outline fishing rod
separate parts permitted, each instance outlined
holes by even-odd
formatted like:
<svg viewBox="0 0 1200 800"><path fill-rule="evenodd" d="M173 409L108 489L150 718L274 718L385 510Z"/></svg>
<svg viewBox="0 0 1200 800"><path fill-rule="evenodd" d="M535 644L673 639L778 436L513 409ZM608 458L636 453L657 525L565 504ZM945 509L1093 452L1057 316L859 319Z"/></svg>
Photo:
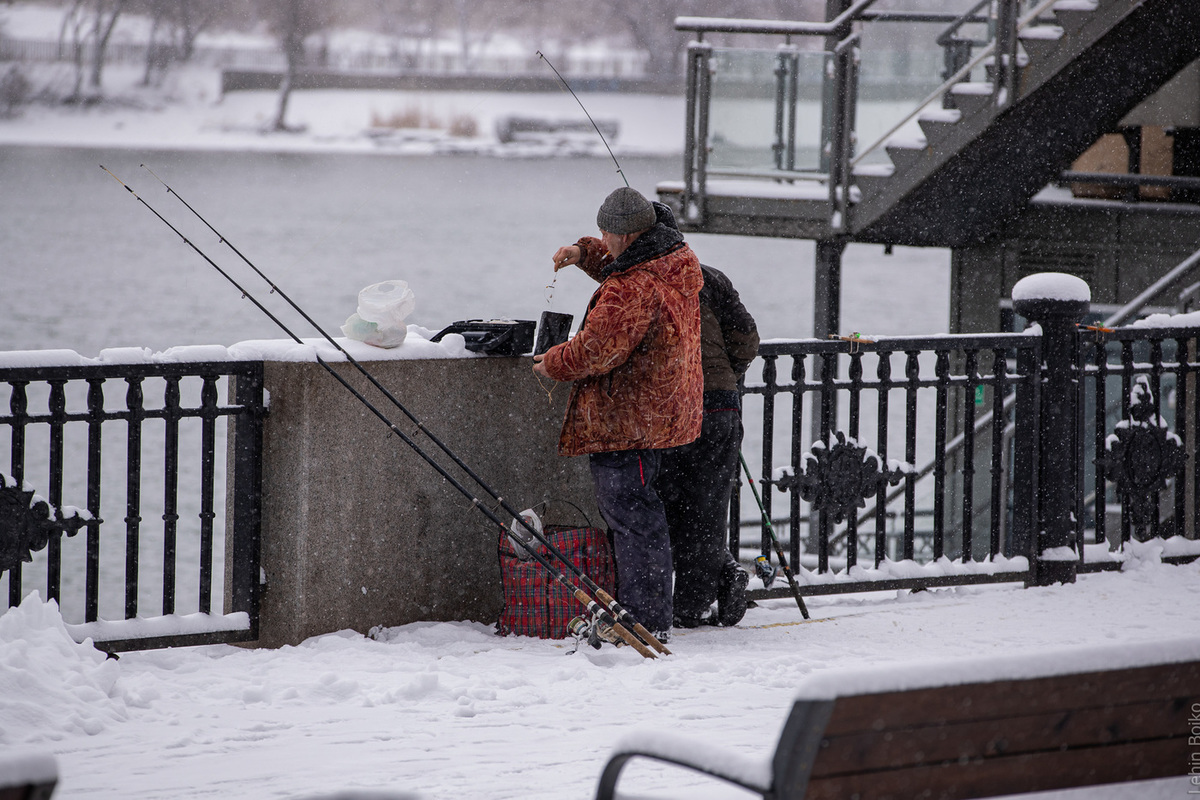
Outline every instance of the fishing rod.
<svg viewBox="0 0 1200 800"><path fill-rule="evenodd" d="M810 615L800 594L799 589L766 511L758 492L743 454L739 450L739 458L753 494L760 509L764 524L768 532L792 593L798 605L804 619L810 619Z"/></svg>
<svg viewBox="0 0 1200 800"><path fill-rule="evenodd" d="M570 569L613 615L596 616L603 624L611 626L621 637L641 652L642 645L621 623L627 624L643 640L660 652L670 654L669 650L608 593L581 570L544 537L430 431L359 362L334 340L331 336L188 203L155 175L158 180L173 194L223 242L228 246L282 298L307 321L366 378L469 476L522 525L562 563ZM322 359L319 354L314 354L317 361L375 415L477 507L492 521L504 529L504 523L466 488ZM118 177L101 165L105 171L174 232L290 337L300 345L302 340L250 293ZM574 595L581 590L567 582L561 572L554 570L541 554L535 552L535 558ZM591 597L581 601L589 611L593 611Z"/></svg>
<svg viewBox="0 0 1200 800"><path fill-rule="evenodd" d="M610 612L658 651L668 655L670 651L624 608L621 604L562 553L553 543L538 532L476 473L414 415L356 359L277 285L163 180L143 164L144 168L154 177L225 244L277 294L296 311L364 377L380 392L467 475L560 561L608 608Z"/></svg>
<svg viewBox="0 0 1200 800"><path fill-rule="evenodd" d="M620 165L606 139L596 123L578 96L559 72L545 55L539 50L537 54L550 68L554 72L558 79L579 105L593 126L609 153L616 166L618 174L620 174L627 188L629 187L628 181Z"/></svg>

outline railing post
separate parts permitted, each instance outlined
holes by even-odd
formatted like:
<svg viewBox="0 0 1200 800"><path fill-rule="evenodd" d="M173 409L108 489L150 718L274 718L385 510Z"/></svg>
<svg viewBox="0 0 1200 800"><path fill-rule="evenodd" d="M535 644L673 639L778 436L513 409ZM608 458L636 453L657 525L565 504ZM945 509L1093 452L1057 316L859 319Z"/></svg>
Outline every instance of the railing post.
<svg viewBox="0 0 1200 800"><path fill-rule="evenodd" d="M997 6L995 60L995 67L993 91L993 100L996 106L1002 107L1015 102L1019 76L1017 36L1018 12L1018 0L1000 0Z"/></svg>
<svg viewBox="0 0 1200 800"><path fill-rule="evenodd" d="M833 52L834 90L831 100L834 109L829 137L829 157L828 166L831 212L830 228L836 233L846 230L852 180L850 164L852 159L856 113L858 74L857 63L861 34L855 33L840 41Z"/></svg>
<svg viewBox="0 0 1200 800"><path fill-rule="evenodd" d="M1041 388L1037 464L1037 531L1031 554L1031 586L1074 582L1079 562L1075 532L1077 521L1074 514L1081 467L1074 441L1078 408L1078 338L1076 326L1090 308L1090 288L1078 277L1057 273L1041 273L1024 278L1014 286L1012 294L1015 310L1031 322L1040 325L1042 333L1043 378Z"/></svg>
<svg viewBox="0 0 1200 800"><path fill-rule="evenodd" d="M686 127L684 157L684 190L682 206L682 217L694 224L703 224L706 210L706 186L707 178L709 106L711 101L711 45L698 41L690 44L688 50Z"/></svg>
<svg viewBox="0 0 1200 800"><path fill-rule="evenodd" d="M232 402L243 410L232 421L232 446L228 452L229 474L227 481L228 499L227 518L231 524L227 530L227 545L226 613L245 612L250 616L252 638L258 639L261 592L260 569L261 564L262 470L264 378L261 363L253 373L230 378Z"/></svg>

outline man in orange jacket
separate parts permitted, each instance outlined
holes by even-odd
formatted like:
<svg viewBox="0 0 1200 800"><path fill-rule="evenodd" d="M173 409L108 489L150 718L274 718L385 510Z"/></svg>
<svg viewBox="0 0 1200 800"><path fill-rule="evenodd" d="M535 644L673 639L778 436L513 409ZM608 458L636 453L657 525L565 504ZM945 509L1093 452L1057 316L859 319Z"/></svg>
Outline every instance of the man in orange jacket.
<svg viewBox="0 0 1200 800"><path fill-rule="evenodd" d="M701 367L699 292L704 282L698 260L678 230L658 222L654 206L637 191L626 187L609 194L596 216L601 238L584 237L554 253L555 270L574 264L599 282L577 335L534 359L534 372L556 380L574 382L558 445L561 456L589 455L599 509L613 532L621 603L650 630L668 636L672 621L672 564L668 528L663 504L654 488L663 450L692 442L701 434L704 384Z"/></svg>

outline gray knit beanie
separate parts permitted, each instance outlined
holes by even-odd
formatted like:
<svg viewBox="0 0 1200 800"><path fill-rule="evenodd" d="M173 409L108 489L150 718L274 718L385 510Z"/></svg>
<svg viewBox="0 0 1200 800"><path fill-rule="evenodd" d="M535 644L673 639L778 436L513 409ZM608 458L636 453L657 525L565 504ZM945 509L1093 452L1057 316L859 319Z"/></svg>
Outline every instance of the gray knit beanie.
<svg viewBox="0 0 1200 800"><path fill-rule="evenodd" d="M604 201L597 214L597 225L599 229L613 234L622 235L640 232L654 226L656 222L656 213L651 203L639 192L629 187L622 187L612 192Z"/></svg>

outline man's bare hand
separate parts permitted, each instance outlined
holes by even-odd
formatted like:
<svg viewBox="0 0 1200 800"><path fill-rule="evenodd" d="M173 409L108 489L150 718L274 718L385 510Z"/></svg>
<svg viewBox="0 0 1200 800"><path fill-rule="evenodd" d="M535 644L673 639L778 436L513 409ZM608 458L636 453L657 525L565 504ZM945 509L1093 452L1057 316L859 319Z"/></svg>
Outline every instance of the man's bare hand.
<svg viewBox="0 0 1200 800"><path fill-rule="evenodd" d="M556 251L553 257L555 273L566 266L579 263L581 256L581 249L576 245L569 245L560 248Z"/></svg>
<svg viewBox="0 0 1200 800"><path fill-rule="evenodd" d="M533 355L533 373L550 378L550 377L543 363L544 358L544 354Z"/></svg>

